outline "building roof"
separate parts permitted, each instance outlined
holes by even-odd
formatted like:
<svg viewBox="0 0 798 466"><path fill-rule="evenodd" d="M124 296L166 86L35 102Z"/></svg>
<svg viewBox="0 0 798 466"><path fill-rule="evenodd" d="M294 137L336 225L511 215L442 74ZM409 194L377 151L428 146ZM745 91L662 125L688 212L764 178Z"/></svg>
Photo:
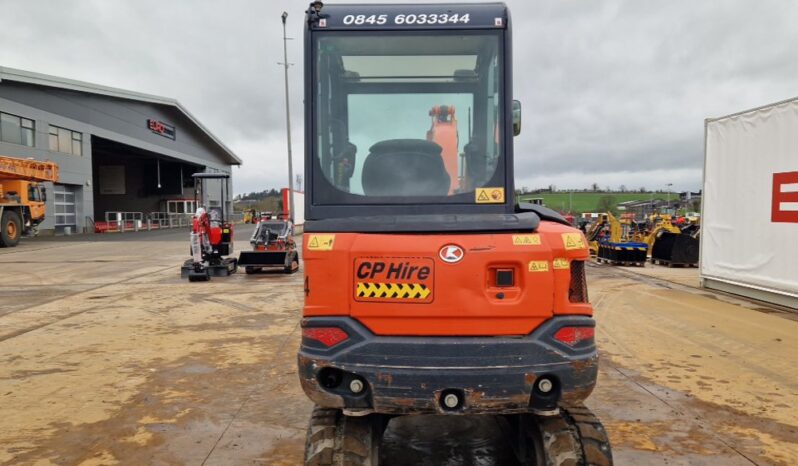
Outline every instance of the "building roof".
<svg viewBox="0 0 798 466"><path fill-rule="evenodd" d="M142 93L111 87L59 77L5 67L0 66L0 82L5 80L88 93L175 107L208 136L230 159L233 165L239 165L243 162L179 102L175 99Z"/></svg>

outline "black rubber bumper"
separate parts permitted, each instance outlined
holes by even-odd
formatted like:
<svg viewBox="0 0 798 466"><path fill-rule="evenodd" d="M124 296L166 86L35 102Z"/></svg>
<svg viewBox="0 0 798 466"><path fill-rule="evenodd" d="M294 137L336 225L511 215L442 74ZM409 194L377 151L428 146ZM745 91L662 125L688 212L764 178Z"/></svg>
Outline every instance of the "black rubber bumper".
<svg viewBox="0 0 798 466"><path fill-rule="evenodd" d="M321 407L371 411L388 414L427 413L505 413L552 409L561 401L572 403L581 402L590 395L595 384L598 370L596 346L591 339L572 347L554 340L554 334L564 326L594 327L594 319L584 316L560 316L548 320L531 334L523 337L414 337L376 336L354 319L343 317L316 317L303 319L303 328L320 327L338 327L349 335L348 339L330 348L315 340L304 337L298 354L299 374L302 386L308 397ZM454 408L445 407L441 400L449 393L457 395L461 402ZM548 393L541 392L539 382L543 377L553 382ZM362 383L363 390L354 394L351 386L355 378Z"/></svg>

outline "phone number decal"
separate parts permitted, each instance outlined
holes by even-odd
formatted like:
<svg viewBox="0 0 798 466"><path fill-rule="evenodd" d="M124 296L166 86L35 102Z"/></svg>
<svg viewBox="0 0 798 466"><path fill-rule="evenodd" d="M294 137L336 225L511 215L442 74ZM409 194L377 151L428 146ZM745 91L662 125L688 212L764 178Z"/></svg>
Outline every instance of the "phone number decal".
<svg viewBox="0 0 798 466"><path fill-rule="evenodd" d="M449 14L444 13L440 14L399 14L394 16L390 21L393 25L419 25L452 24L468 24L470 21L470 14ZM389 23L389 19L388 14L376 14L372 15L348 15L343 18L343 25L384 25Z"/></svg>

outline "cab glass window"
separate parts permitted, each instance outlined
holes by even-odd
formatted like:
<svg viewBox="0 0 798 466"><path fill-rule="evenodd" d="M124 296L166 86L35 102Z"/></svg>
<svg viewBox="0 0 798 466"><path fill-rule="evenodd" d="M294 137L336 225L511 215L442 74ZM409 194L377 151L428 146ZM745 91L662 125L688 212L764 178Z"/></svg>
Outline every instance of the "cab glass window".
<svg viewBox="0 0 798 466"><path fill-rule="evenodd" d="M501 32L436 31L412 33L315 33L314 164L314 202L320 204L451 202L473 203L476 187L504 187L502 142L503 133Z"/></svg>

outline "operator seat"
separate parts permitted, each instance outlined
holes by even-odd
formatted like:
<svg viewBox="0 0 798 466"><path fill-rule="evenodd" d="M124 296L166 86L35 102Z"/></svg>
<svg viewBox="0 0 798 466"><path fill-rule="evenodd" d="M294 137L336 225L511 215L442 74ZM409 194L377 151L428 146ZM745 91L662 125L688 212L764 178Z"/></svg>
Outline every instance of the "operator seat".
<svg viewBox="0 0 798 466"><path fill-rule="evenodd" d="M362 183L364 194L371 196L446 196L449 192L450 178L446 170L441 156L442 148L436 143L419 139L395 139L378 142L371 147L362 169Z"/></svg>

